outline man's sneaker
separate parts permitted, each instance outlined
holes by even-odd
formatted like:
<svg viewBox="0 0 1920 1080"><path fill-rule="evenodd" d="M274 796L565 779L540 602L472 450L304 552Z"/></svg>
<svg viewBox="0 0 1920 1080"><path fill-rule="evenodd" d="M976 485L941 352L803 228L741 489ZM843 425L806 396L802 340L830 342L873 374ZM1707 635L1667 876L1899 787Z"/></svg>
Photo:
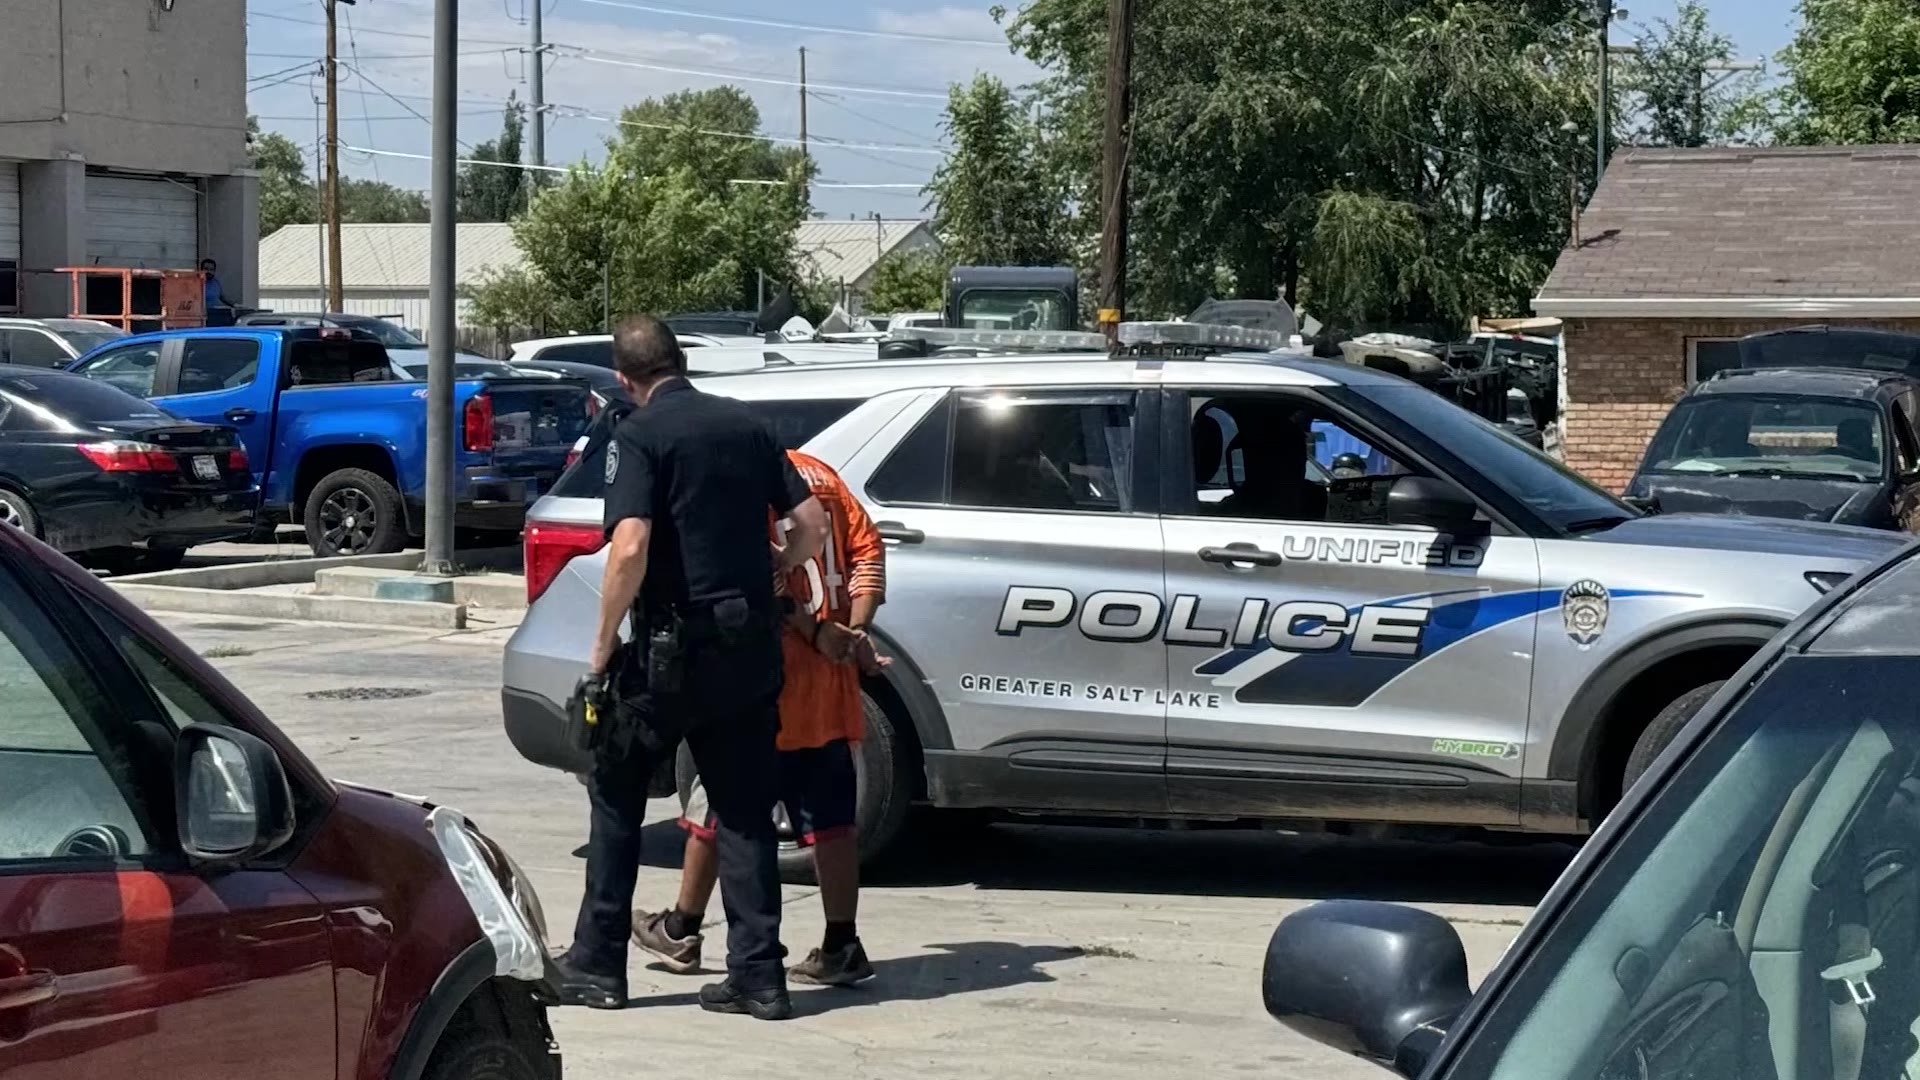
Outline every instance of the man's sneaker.
<svg viewBox="0 0 1920 1080"><path fill-rule="evenodd" d="M784 1020L793 1016L793 1006L787 991L781 988L748 991L739 988L730 977L725 981L704 986L699 993L700 1005L705 1011L748 1015L760 1020Z"/></svg>
<svg viewBox="0 0 1920 1080"><path fill-rule="evenodd" d="M789 977L794 981L814 985L837 986L852 986L871 978L876 974L866 955L862 944L857 940L846 946L829 954L818 948L813 949L804 960L789 970Z"/></svg>
<svg viewBox="0 0 1920 1080"><path fill-rule="evenodd" d="M642 948L655 956L668 971L678 974L690 974L700 971L703 936L697 931L682 938L675 938L669 935L666 925L670 911L652 913L636 912L632 918L632 939Z"/></svg>

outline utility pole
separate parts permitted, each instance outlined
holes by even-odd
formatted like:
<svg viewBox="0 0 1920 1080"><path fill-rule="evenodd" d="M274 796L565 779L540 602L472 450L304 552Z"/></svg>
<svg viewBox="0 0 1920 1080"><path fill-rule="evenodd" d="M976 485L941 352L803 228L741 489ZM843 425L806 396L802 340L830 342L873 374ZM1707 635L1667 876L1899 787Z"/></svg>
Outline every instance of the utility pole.
<svg viewBox="0 0 1920 1080"><path fill-rule="evenodd" d="M881 215L878 211L870 213L876 228L875 238L876 242L876 261L883 259L885 255L884 236L884 223Z"/></svg>
<svg viewBox="0 0 1920 1080"><path fill-rule="evenodd" d="M531 39L531 51L528 72L530 107L529 149L531 163L537 166L546 166L544 143L544 46L542 32L542 7L545 0L527 0Z"/></svg>
<svg viewBox="0 0 1920 1080"><path fill-rule="evenodd" d="M315 281L323 293L315 299L316 304L324 310L326 306L325 288L327 280L328 253L327 206L326 185L322 182L315 185L316 204L315 213L317 256ZM314 99L315 109L315 176L324 179L325 146L323 102L317 95Z"/></svg>
<svg viewBox="0 0 1920 1080"><path fill-rule="evenodd" d="M1610 27L1616 16L1615 0L1596 0L1598 15L1598 64L1595 139L1595 191L1603 178L1607 164L1607 154L1610 137ZM1619 11L1617 15L1624 16L1625 11Z"/></svg>
<svg viewBox="0 0 1920 1080"><path fill-rule="evenodd" d="M810 164L808 152L808 128L807 119L808 101L805 47L799 47L799 107L799 137L803 158L803 164Z"/></svg>
<svg viewBox="0 0 1920 1080"><path fill-rule="evenodd" d="M1100 287L1098 305L1098 323L1111 342L1124 315L1126 294L1128 188L1127 177L1130 154L1130 80L1132 0L1108 0L1108 63L1106 75L1105 127L1102 156L1102 227L1100 249Z"/></svg>
<svg viewBox="0 0 1920 1080"><path fill-rule="evenodd" d="M339 312L344 307L340 221L338 148L339 144L337 91L338 84L336 7L338 3L355 4L357 0L326 0L325 7L325 178L324 216L327 238L327 311Z"/></svg>
<svg viewBox="0 0 1920 1080"><path fill-rule="evenodd" d="M434 16L430 212L430 294L425 531L426 547L422 573L447 577L454 573L454 429L453 398L455 338L455 183L456 179L458 0L436 0Z"/></svg>

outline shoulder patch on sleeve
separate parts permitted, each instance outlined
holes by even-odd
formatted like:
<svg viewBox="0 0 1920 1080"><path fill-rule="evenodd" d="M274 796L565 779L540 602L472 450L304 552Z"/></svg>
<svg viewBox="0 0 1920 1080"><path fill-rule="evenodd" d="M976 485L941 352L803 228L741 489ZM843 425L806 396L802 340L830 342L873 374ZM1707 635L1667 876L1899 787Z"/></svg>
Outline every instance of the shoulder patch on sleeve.
<svg viewBox="0 0 1920 1080"><path fill-rule="evenodd" d="M608 441L606 452L604 475L604 483L611 486L616 480L620 468L619 443L618 438Z"/></svg>

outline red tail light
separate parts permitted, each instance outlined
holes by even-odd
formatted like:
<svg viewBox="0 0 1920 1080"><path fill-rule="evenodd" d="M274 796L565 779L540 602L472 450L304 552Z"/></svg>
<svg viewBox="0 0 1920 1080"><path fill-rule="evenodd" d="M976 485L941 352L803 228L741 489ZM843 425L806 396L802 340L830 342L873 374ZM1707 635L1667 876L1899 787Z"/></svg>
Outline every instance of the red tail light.
<svg viewBox="0 0 1920 1080"><path fill-rule="evenodd" d="M464 413L464 448L470 451L490 450L494 442L494 417L491 399L484 391L467 400Z"/></svg>
<svg viewBox="0 0 1920 1080"><path fill-rule="evenodd" d="M250 463L245 449L237 446L229 451L227 459L227 468L229 472L244 473L250 471Z"/></svg>
<svg viewBox="0 0 1920 1080"><path fill-rule="evenodd" d="M160 447L143 442L113 440L79 444L77 449L104 472L178 472L179 465L173 455Z"/></svg>
<svg viewBox="0 0 1920 1080"><path fill-rule="evenodd" d="M533 603L543 594L569 562L576 557L593 554L605 545L604 531L600 526L530 521L525 528L523 551L528 603Z"/></svg>

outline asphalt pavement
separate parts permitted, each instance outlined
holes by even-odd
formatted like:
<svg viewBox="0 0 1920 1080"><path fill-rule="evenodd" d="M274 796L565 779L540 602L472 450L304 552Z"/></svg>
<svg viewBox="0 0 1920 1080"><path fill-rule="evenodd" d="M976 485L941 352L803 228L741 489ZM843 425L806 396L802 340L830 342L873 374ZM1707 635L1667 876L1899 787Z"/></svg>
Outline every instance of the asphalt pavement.
<svg viewBox="0 0 1920 1080"><path fill-rule="evenodd" d="M859 928L880 976L860 989L796 989L797 1019L778 1025L700 1012L693 998L703 980L647 968L637 950L631 968L632 1007L623 1012L560 1011L554 1018L569 1077L698 1076L940 1078L1099 1076L1104 1080L1240 1075L1337 1080L1383 1080L1387 1073L1281 1030L1261 1010L1259 978L1267 935L1285 913L1324 897L1367 897L1414 903L1443 914L1460 930L1476 981L1492 966L1572 852L1560 844L1392 843L1243 831L1160 831L1019 824L961 828L934 817L916 823L899 858L867 884ZM521 761L500 730L499 652L511 628L444 633L179 615L161 619L244 690L330 775L456 805L511 851L536 882L556 945L568 939L581 887L587 799L577 780ZM655 805L638 900L663 907L674 898L681 842L665 803ZM816 943L823 924L812 888L787 887L786 942L799 955ZM724 929L709 928L706 967L716 970L724 954Z"/></svg>

